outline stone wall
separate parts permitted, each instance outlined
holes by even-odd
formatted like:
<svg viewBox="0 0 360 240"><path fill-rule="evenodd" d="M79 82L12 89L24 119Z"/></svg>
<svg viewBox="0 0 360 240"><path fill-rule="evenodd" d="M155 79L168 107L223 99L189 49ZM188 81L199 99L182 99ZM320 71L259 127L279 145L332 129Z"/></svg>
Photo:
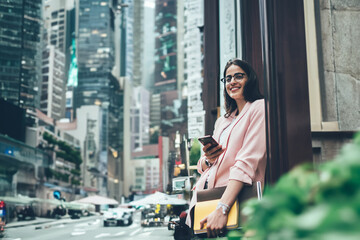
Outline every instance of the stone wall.
<svg viewBox="0 0 360 240"><path fill-rule="evenodd" d="M322 46L320 49L320 67L323 66L320 70L320 76L323 113L323 119L325 122L338 120L340 131L353 131L360 130L360 69L359 65L360 61L360 0L319 0L321 42Z"/></svg>
<svg viewBox="0 0 360 240"><path fill-rule="evenodd" d="M351 132L313 132L312 135L313 158L314 163L318 164L332 160L339 154L344 145L351 142L354 134Z"/></svg>

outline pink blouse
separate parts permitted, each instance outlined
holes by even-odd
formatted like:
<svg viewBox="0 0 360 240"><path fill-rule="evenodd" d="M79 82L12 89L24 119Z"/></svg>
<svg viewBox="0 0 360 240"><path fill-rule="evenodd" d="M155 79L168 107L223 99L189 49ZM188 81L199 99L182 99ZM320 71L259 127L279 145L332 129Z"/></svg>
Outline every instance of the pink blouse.
<svg viewBox="0 0 360 240"><path fill-rule="evenodd" d="M222 147L226 149L219 157L215 164L212 167L215 174L209 175L209 168L202 172L201 164L205 157L204 155L198 160L197 168L201 176L193 190L193 196L190 205L190 211L196 203L197 190L203 190L207 177L208 179L208 188L212 188L226 186L230 180L236 180L251 185L255 182L260 181L264 186L264 180L266 164L266 140L265 117L265 104L263 98L252 103L247 102L237 119L235 124L230 131L227 140ZM230 117L226 118L222 116L216 121L213 136L215 140L219 141L220 136L224 129L230 125L235 116L234 112ZM191 221L190 214L188 214L186 222L188 226L191 226Z"/></svg>

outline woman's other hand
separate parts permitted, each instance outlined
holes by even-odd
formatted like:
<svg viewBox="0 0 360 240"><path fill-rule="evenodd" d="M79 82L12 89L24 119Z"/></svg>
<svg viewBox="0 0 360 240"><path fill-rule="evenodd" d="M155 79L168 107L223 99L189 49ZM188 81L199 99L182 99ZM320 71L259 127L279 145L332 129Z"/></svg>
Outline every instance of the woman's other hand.
<svg viewBox="0 0 360 240"><path fill-rule="evenodd" d="M202 229L206 223L207 232L207 236L210 237L216 237L222 235L224 232L228 217L228 215L224 215L221 211L221 209L217 209L200 221L200 228Z"/></svg>
<svg viewBox="0 0 360 240"><path fill-rule="evenodd" d="M209 143L203 147L203 150L208 161L211 165L214 164L217 159L225 150L224 148L223 150L221 145L218 145L212 148L212 145Z"/></svg>

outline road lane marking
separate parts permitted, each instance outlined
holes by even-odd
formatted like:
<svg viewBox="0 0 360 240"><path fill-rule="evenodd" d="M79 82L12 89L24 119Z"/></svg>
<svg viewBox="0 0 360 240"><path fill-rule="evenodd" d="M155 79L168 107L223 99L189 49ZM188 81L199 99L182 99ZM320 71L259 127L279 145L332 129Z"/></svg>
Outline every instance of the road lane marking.
<svg viewBox="0 0 360 240"><path fill-rule="evenodd" d="M143 237L148 236L153 232L145 232L138 235L140 238L140 236Z"/></svg>
<svg viewBox="0 0 360 240"><path fill-rule="evenodd" d="M133 236L141 230L142 229L139 229L135 231L130 234L129 236Z"/></svg>
<svg viewBox="0 0 360 240"><path fill-rule="evenodd" d="M89 225L88 223L79 223L74 226L76 227L85 227Z"/></svg>
<svg viewBox="0 0 360 240"><path fill-rule="evenodd" d="M82 228L74 228L73 232L82 232L86 230Z"/></svg>
<svg viewBox="0 0 360 240"><path fill-rule="evenodd" d="M140 226L140 224L135 224L133 223L132 225L127 228L135 228Z"/></svg>
<svg viewBox="0 0 360 240"><path fill-rule="evenodd" d="M79 232L81 231L75 231L77 232L72 232L71 235L73 236L77 236L82 235L86 233L85 231Z"/></svg>
<svg viewBox="0 0 360 240"><path fill-rule="evenodd" d="M120 232L113 235L115 236L120 236L125 234L125 231Z"/></svg>
<svg viewBox="0 0 360 240"><path fill-rule="evenodd" d="M103 233L96 235L95 238L99 238L107 236L110 236L112 234L108 233Z"/></svg>

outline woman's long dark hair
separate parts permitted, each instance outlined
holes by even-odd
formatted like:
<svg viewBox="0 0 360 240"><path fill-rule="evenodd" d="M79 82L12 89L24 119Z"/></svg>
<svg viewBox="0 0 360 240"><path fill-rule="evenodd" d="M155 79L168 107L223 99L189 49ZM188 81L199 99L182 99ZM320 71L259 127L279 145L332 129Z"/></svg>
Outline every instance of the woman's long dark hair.
<svg viewBox="0 0 360 240"><path fill-rule="evenodd" d="M254 102L254 101L259 99L263 99L265 97L260 93L259 86L259 81L255 72L251 65L244 61L239 59L232 59L227 62L227 63L225 67L223 75L226 77L226 72L228 68L232 65L234 65L238 66L244 70L248 78L247 82L245 84L243 92L244 97L245 101L250 102ZM231 114L233 111L237 110L237 106L236 101L229 96L226 90L226 83L224 83L224 88L225 108L226 112L224 116L224 117L228 118Z"/></svg>

